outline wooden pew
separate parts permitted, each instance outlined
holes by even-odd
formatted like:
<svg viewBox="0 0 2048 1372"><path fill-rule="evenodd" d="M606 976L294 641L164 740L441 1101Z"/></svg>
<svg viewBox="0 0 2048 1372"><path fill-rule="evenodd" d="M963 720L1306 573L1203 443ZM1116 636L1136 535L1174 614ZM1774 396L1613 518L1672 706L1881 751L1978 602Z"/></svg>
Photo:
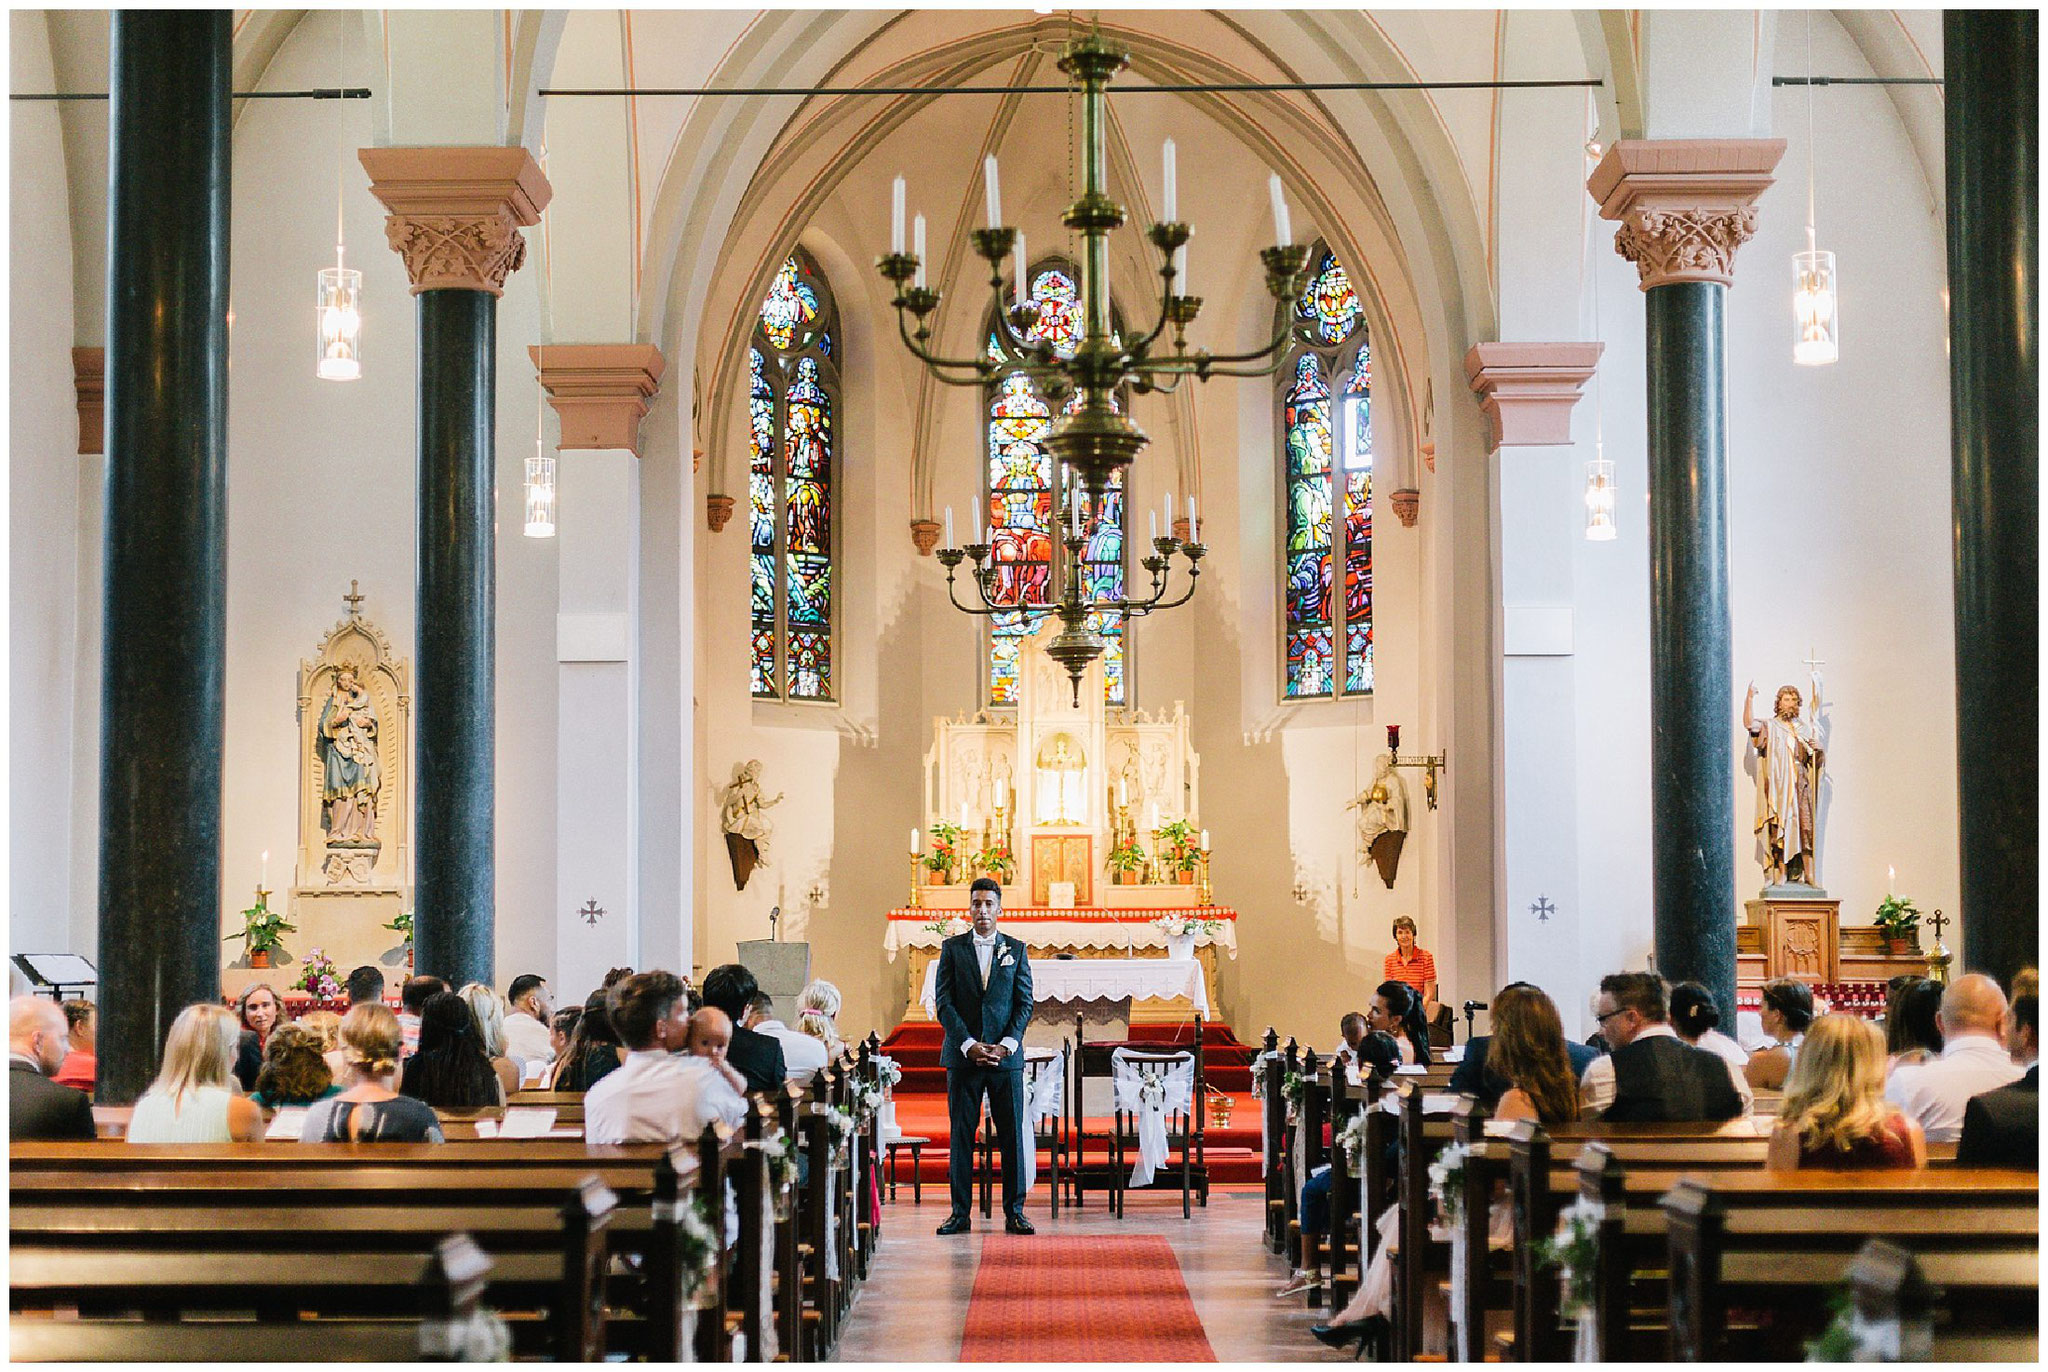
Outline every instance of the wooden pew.
<svg viewBox="0 0 2048 1372"><path fill-rule="evenodd" d="M475 1346L475 1321L492 1262L466 1235L456 1234L439 1242L418 1279L417 1319L378 1318L325 1320L315 1324L212 1321L192 1324L126 1320L58 1319L11 1315L9 1333L10 1357L21 1362L82 1361L294 1362L304 1360L313 1347L328 1361L461 1361L486 1359L490 1350Z"/></svg>
<svg viewBox="0 0 2048 1372"><path fill-rule="evenodd" d="M1828 1294L1847 1277L1857 1248L1874 1236L1910 1253L1929 1282L1945 1290L1950 1311L1973 1325L2004 1333L2034 1330L2038 1301L2038 1175L2007 1169L1948 1168L1893 1171L1708 1174L1683 1180L1663 1198L1669 1278L1669 1357L1678 1361L1797 1357L1801 1341L1825 1323ZM1755 1331L1730 1329L1735 1310L1762 1316Z"/></svg>

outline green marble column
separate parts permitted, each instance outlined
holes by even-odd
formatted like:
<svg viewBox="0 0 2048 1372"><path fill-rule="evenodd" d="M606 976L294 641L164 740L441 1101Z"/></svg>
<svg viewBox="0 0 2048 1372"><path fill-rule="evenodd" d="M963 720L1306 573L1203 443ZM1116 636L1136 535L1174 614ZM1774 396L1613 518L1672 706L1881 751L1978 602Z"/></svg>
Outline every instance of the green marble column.
<svg viewBox="0 0 2048 1372"><path fill-rule="evenodd" d="M222 951L220 877L224 709L231 24L230 11L118 10L111 19L105 438L106 451L104 625L100 783L98 1100L109 1105L132 1103L153 1079L169 1024L188 1003L218 1000Z"/></svg>
<svg viewBox="0 0 2048 1372"><path fill-rule="evenodd" d="M1944 14L1946 189L1951 387L1956 686L1962 967L2007 979L2022 966L2039 965L2039 763L2038 106L2038 12L2030 10L1951 10Z"/></svg>

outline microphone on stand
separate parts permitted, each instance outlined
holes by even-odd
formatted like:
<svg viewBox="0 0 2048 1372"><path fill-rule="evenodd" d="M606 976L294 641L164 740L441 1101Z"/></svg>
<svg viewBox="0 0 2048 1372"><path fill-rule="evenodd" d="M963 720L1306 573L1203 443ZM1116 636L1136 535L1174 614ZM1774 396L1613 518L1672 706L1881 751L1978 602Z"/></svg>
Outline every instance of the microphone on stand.
<svg viewBox="0 0 2048 1372"><path fill-rule="evenodd" d="M1489 1009L1487 1003L1469 999L1463 1003L1462 1008L1466 1021L1468 1043L1473 1036L1472 1030L1475 1012Z"/></svg>
<svg viewBox="0 0 2048 1372"><path fill-rule="evenodd" d="M769 914L769 920L771 928L771 941L779 941L778 925L780 913L780 908L779 904L771 907Z"/></svg>

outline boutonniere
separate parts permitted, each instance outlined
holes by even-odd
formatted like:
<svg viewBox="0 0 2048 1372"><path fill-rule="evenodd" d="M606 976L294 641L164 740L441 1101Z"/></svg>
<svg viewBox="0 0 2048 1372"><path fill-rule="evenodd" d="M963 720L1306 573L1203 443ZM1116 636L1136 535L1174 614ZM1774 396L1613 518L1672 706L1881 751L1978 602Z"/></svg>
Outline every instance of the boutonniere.
<svg viewBox="0 0 2048 1372"><path fill-rule="evenodd" d="M1014 956L1007 948L1003 953L999 965L1007 967L1014 965L1015 961Z"/></svg>

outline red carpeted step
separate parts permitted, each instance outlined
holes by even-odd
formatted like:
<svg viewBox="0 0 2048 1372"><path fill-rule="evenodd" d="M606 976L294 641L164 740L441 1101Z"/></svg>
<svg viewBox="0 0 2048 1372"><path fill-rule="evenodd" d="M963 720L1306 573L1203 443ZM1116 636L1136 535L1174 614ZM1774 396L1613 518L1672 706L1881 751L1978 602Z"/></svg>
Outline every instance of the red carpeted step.
<svg viewBox="0 0 2048 1372"><path fill-rule="evenodd" d="M944 1094L944 1071L939 1062L943 1041L943 1027L933 1022L905 1022L898 1026L883 1044L884 1052L898 1062L905 1074L899 1090ZM1249 1095L1251 1083L1249 1067L1256 1049L1239 1041L1230 1025L1206 1021L1202 1027L1202 1048L1205 1079L1212 1088L1233 1095ZM1178 1024L1132 1025L1128 1042L1172 1046L1187 1045L1192 1035L1192 1022Z"/></svg>

